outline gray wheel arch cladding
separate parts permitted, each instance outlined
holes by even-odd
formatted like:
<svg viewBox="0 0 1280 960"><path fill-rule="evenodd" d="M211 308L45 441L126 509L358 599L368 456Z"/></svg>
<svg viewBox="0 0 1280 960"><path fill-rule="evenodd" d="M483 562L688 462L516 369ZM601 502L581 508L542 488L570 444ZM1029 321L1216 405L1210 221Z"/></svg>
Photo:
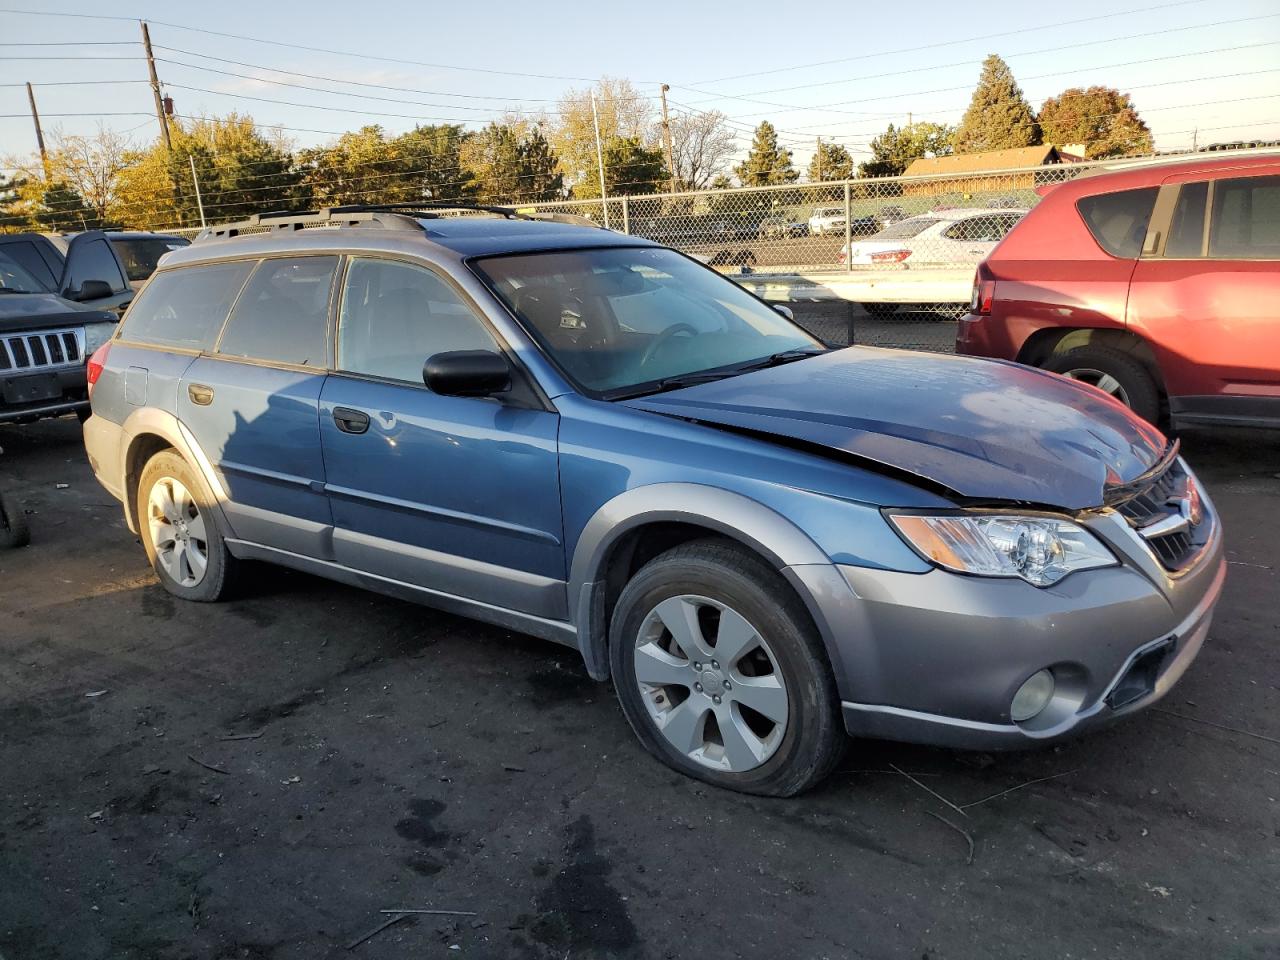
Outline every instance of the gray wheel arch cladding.
<svg viewBox="0 0 1280 960"><path fill-rule="evenodd" d="M834 590L846 594L848 605L855 601L851 588L823 550L789 519L761 503L743 495L710 486L688 483L660 483L629 489L603 504L585 525L574 549L568 586L580 649L589 675L600 681L609 678L608 625L606 621L604 579L613 549L626 534L644 525L676 522L705 527L752 550L773 566L799 595L819 629L839 687L843 687L842 659L830 625L815 593L821 593L825 604Z"/></svg>

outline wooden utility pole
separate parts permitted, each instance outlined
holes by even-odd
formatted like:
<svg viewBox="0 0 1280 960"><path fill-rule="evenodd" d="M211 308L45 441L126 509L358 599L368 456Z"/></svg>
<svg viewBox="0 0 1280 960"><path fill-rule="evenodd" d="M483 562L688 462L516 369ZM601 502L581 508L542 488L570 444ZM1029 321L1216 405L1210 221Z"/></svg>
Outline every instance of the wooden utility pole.
<svg viewBox="0 0 1280 960"><path fill-rule="evenodd" d="M662 125L664 147L669 174L669 190L674 194L677 190L677 179L674 161L671 131L668 112L666 94L669 89L669 85L664 83L661 85Z"/></svg>
<svg viewBox="0 0 1280 960"><path fill-rule="evenodd" d="M160 85L157 74L153 55L148 26L145 21L141 21L142 39L149 72L150 84L153 92L154 102L157 118L160 125L162 138L166 151L171 151L171 139L164 108Z"/></svg>
<svg viewBox="0 0 1280 960"><path fill-rule="evenodd" d="M822 145L821 136L819 135L816 140L815 164L816 166L816 179L819 183L823 180L822 171Z"/></svg>
<svg viewBox="0 0 1280 960"><path fill-rule="evenodd" d="M49 177L49 167L46 147L33 90L31 82L27 82L26 87L40 155L46 181Z"/></svg>

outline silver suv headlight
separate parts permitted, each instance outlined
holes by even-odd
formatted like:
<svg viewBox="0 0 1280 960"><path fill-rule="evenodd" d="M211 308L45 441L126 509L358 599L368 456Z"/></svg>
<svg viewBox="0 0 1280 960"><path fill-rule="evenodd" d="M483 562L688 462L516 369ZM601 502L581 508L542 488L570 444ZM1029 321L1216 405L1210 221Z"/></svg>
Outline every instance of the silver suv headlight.
<svg viewBox="0 0 1280 960"><path fill-rule="evenodd" d="M84 324L84 347L86 360L104 343L111 339L116 330L116 324L104 322Z"/></svg>
<svg viewBox="0 0 1280 960"><path fill-rule="evenodd" d="M953 571L987 577L1018 577L1038 587L1051 586L1073 571L1113 565L1118 562L1110 551L1091 533L1071 521L1045 517L1010 515L946 515L888 514L888 518L903 538L924 557L939 566Z"/></svg>

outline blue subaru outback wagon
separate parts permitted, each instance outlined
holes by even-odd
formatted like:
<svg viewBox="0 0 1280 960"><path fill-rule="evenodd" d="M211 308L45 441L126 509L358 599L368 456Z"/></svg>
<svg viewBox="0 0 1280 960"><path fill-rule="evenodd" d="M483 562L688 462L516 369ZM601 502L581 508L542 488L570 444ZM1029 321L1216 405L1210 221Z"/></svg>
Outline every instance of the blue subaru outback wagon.
<svg viewBox="0 0 1280 960"><path fill-rule="evenodd" d="M612 680L626 717L647 749L677 770L740 791L790 796L830 771L849 734L984 749L1034 744L1095 726L1157 701L1186 670L1204 641L1225 574L1219 519L1175 445L1097 389L1008 363L867 348L830 350L778 311L685 255L631 236L494 209L461 215L421 208L347 208L262 218L208 231L188 248L168 254L90 367L92 415L84 427L88 457L101 483L120 500L164 587L199 602L223 598L243 561L269 561L460 613L577 648L591 677Z"/></svg>

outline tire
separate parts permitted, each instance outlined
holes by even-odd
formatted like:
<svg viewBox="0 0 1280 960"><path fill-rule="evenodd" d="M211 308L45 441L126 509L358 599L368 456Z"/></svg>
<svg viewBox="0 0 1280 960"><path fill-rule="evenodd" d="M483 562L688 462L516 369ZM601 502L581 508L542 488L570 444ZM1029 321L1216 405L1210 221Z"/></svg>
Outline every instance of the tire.
<svg viewBox="0 0 1280 960"><path fill-rule="evenodd" d="M1143 364L1128 353L1111 348L1099 346L1084 346L1051 356L1044 365L1045 369L1098 387L1122 402L1145 420L1155 424L1159 420L1161 403L1160 391L1155 379Z"/></svg>
<svg viewBox="0 0 1280 960"><path fill-rule="evenodd" d="M893 315L897 313L900 305L898 303L882 302L875 303L861 303L860 306L866 313L874 317L885 317Z"/></svg>
<svg viewBox="0 0 1280 960"><path fill-rule="evenodd" d="M20 508L14 506L0 496L0 549L18 548L27 545L30 541L30 532L24 516Z"/></svg>
<svg viewBox="0 0 1280 960"><path fill-rule="evenodd" d="M154 455L143 469L136 492L136 505L140 538L153 568L167 591L182 599L200 602L214 602L228 595L237 563L227 549L193 469L174 451L166 450Z"/></svg>
<svg viewBox="0 0 1280 960"><path fill-rule="evenodd" d="M612 678L625 716L646 749L674 769L717 786L751 794L782 797L798 794L822 780L840 759L846 740L834 678L822 644L803 604L771 568L749 552L731 543L704 539L676 547L647 563L624 588L614 611L610 634ZM715 653L733 642L738 650L723 664ZM684 636L693 649L687 656L677 637Z"/></svg>

